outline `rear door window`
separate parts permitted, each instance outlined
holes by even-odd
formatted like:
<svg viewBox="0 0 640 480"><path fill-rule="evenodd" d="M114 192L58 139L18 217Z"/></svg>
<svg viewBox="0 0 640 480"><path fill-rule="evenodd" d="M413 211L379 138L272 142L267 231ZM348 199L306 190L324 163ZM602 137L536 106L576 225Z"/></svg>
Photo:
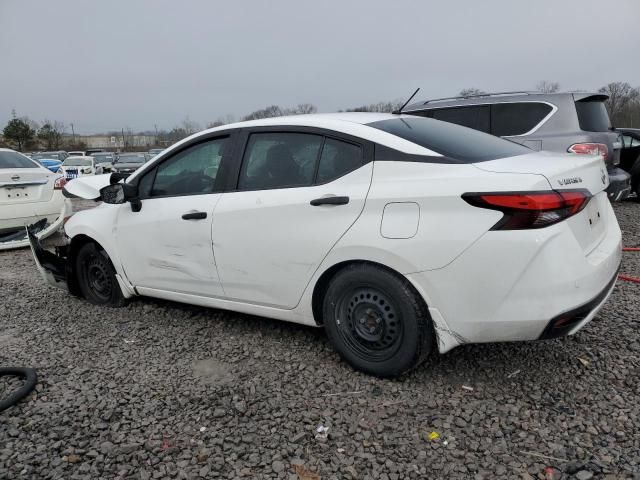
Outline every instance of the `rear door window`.
<svg viewBox="0 0 640 480"><path fill-rule="evenodd" d="M452 123L488 133L490 130L490 107L485 104L480 106L473 106L446 108L431 110L428 116L435 119Z"/></svg>
<svg viewBox="0 0 640 480"><path fill-rule="evenodd" d="M0 169L19 168L37 168L39 167L37 163L22 155L18 153L9 151L0 151Z"/></svg>
<svg viewBox="0 0 640 480"><path fill-rule="evenodd" d="M363 162L363 152L360 146L331 138L327 138L324 144L318 168L317 183L327 183L348 173L362 166Z"/></svg>
<svg viewBox="0 0 640 480"><path fill-rule="evenodd" d="M551 111L552 107L546 103L534 102L522 102L520 103L499 103L491 105L491 134L498 136L509 136L522 135L528 132L537 126Z"/></svg>
<svg viewBox="0 0 640 480"><path fill-rule="evenodd" d="M608 132L611 128L611 124L604 102L600 100L592 100L586 99L575 102L578 119L581 130L593 132Z"/></svg>

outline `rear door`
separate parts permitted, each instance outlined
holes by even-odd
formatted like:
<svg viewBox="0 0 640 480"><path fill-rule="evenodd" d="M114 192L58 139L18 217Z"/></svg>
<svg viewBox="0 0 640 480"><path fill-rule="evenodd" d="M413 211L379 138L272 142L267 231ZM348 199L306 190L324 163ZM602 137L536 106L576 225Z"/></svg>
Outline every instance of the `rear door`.
<svg viewBox="0 0 640 480"><path fill-rule="evenodd" d="M307 284L323 259L334 245L356 220L362 211L371 181L373 166L372 159L373 147L362 140L344 137L316 129L292 128L282 129L264 128L247 131L244 136L242 161L238 165L234 190L224 193L215 210L212 233L218 269L226 296L231 299L290 309L296 306Z"/></svg>
<svg viewBox="0 0 640 480"><path fill-rule="evenodd" d="M608 158L607 163L617 165L620 163L620 152L622 145L621 137L618 132L613 131L608 113L605 106L606 95L590 95L583 97L579 94L574 94L575 104L579 125L581 130L589 133L589 142L606 144L608 149Z"/></svg>

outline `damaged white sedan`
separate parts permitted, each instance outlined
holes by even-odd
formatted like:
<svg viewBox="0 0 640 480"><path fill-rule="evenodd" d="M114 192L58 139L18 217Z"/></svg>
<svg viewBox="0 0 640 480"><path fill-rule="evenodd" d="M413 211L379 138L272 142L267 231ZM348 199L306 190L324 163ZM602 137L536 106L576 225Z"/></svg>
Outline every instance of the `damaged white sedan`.
<svg viewBox="0 0 640 480"><path fill-rule="evenodd" d="M30 246L25 227L32 224L32 232L40 238L45 238L60 228L66 216L70 215L71 207L70 202L61 194L66 180L61 174L52 172L35 161L13 150L1 148L0 153L0 250L4 250Z"/></svg>
<svg viewBox="0 0 640 480"><path fill-rule="evenodd" d="M543 339L575 333L593 318L613 290L621 257L621 233L605 192L608 180L602 158L536 152L515 143L449 123L407 115L348 113L264 119L205 130L174 145L122 181L121 173L72 180L65 188L66 195L103 200L99 207L77 213L65 226L65 236L49 243L31 237L34 256L44 278L93 303L116 306L137 294L324 327L337 352L356 368L379 376L395 376L413 368L432 351L445 352L463 343Z"/></svg>

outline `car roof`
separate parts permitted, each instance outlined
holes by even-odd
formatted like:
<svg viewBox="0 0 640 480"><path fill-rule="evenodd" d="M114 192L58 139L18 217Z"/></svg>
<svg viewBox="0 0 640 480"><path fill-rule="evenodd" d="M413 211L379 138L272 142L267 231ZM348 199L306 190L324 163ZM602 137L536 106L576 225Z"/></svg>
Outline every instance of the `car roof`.
<svg viewBox="0 0 640 480"><path fill-rule="evenodd" d="M533 91L524 91L520 92L502 92L442 98L422 100L409 105L402 111L407 113L414 111L461 105L470 105L521 102L542 102L547 101L551 102L562 97L572 97L572 100L577 101L592 97L605 100L609 97L605 94L596 92L560 92L548 93Z"/></svg>
<svg viewBox="0 0 640 480"><path fill-rule="evenodd" d="M415 116L393 114L389 113L361 112L340 112L336 113L312 114L273 117L234 123L209 129L199 132L176 143L164 150L163 153L172 151L185 143L202 136L234 129L269 126L298 127L312 127L334 131L379 143L406 153L413 154L437 156L442 156L435 152L414 143L382 130L367 125L371 123L386 120L407 118L415 120Z"/></svg>

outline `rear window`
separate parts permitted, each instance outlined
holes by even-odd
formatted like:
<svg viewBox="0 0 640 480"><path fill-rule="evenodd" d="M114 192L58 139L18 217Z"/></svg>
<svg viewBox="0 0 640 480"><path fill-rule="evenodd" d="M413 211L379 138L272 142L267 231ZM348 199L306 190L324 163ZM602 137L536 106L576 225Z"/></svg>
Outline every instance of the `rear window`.
<svg viewBox="0 0 640 480"><path fill-rule="evenodd" d="M604 102L597 100L587 100L589 99L575 102L578 119L581 130L592 132L606 132L610 130L611 125L607 111Z"/></svg>
<svg viewBox="0 0 640 480"><path fill-rule="evenodd" d="M369 123L368 126L387 132L463 163L472 163L532 153L530 149L510 141L468 128L428 118L402 116L398 118Z"/></svg>
<svg viewBox="0 0 640 480"><path fill-rule="evenodd" d="M35 162L24 156L15 152L5 151L0 151L0 169L19 168L39 168L39 165Z"/></svg>
<svg viewBox="0 0 640 480"><path fill-rule="evenodd" d="M521 103L499 103L491 105L491 134L499 136L507 136L522 135L536 127L551 111L552 107L546 103L532 102L525 102Z"/></svg>

